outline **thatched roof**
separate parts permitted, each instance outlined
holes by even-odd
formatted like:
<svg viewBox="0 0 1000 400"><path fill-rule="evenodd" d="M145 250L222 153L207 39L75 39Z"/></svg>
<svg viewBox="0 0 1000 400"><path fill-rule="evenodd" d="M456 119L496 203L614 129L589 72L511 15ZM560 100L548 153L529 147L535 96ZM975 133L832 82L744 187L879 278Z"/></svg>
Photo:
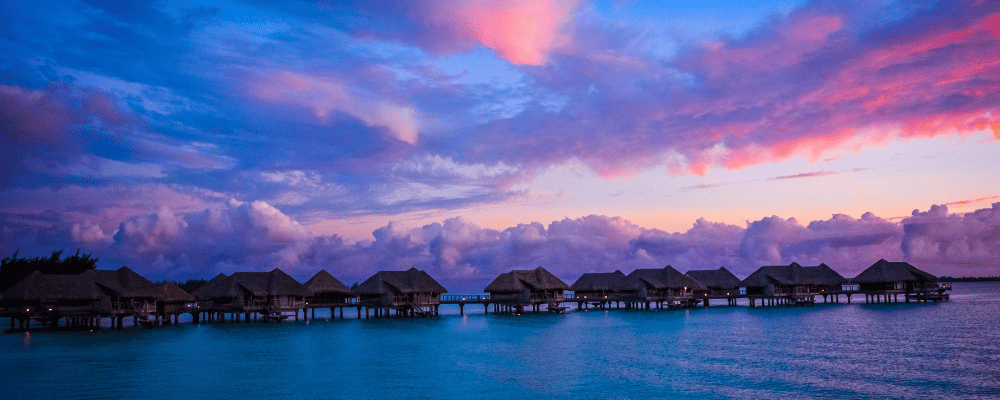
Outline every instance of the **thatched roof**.
<svg viewBox="0 0 1000 400"><path fill-rule="evenodd" d="M232 284L231 278L224 274L220 273L197 289L192 294L199 300L209 300L213 298L227 298L236 297L240 294L240 289Z"/></svg>
<svg viewBox="0 0 1000 400"><path fill-rule="evenodd" d="M174 283L169 281L165 281L155 285L159 292L159 300L170 303L192 303L196 301L196 298Z"/></svg>
<svg viewBox="0 0 1000 400"><path fill-rule="evenodd" d="M307 290L313 293L313 295L326 294L340 294L349 295L351 290L325 270L321 270L304 284Z"/></svg>
<svg viewBox="0 0 1000 400"><path fill-rule="evenodd" d="M619 270L611 273L585 273L569 288L576 292L586 292L615 291L619 286L620 282L626 278L626 275Z"/></svg>
<svg viewBox="0 0 1000 400"><path fill-rule="evenodd" d="M81 300L97 300L106 295L94 282L92 274L67 275L59 274L45 274L35 271L2 293L5 300L36 301Z"/></svg>
<svg viewBox="0 0 1000 400"><path fill-rule="evenodd" d="M622 290L635 290L644 287L649 287L657 289L680 289L686 287L694 291L700 290L707 291L708 289L704 284L688 276L682 274L671 266L669 265L662 269L637 269L628 275L620 284Z"/></svg>
<svg viewBox="0 0 1000 400"><path fill-rule="evenodd" d="M227 298L236 297L245 291L256 297L275 296L307 296L311 293L300 283L279 269L275 269L270 272L237 272L228 276L221 273L194 292L195 297L200 300L207 300L215 298Z"/></svg>
<svg viewBox="0 0 1000 400"><path fill-rule="evenodd" d="M155 298L159 295L157 288L148 280L126 267L114 271L102 270L87 270L80 274L43 274L36 271L13 286L3 293L3 298L9 300L42 301L73 300L96 300L113 293L120 297L142 297Z"/></svg>
<svg viewBox="0 0 1000 400"><path fill-rule="evenodd" d="M724 290L735 289L739 287L741 280L724 267L714 270L692 270L687 272L686 275L700 282L711 289Z"/></svg>
<svg viewBox="0 0 1000 400"><path fill-rule="evenodd" d="M539 267L533 270L516 270L501 274L483 290L487 292L494 293L514 293L529 290L539 291L544 290L570 290L569 286L542 267Z"/></svg>
<svg viewBox="0 0 1000 400"><path fill-rule="evenodd" d="M392 292L397 293L447 293L446 289L424 271L411 268L409 270L403 271L380 271L352 290L353 294L358 295L380 295Z"/></svg>
<svg viewBox="0 0 1000 400"><path fill-rule="evenodd" d="M84 274L93 273L96 283L108 289L113 291L122 297L132 297L137 298L141 297L154 298L159 295L159 291L152 282L124 266L115 271L99 270L92 270L84 272Z"/></svg>
<svg viewBox="0 0 1000 400"><path fill-rule="evenodd" d="M773 284L786 286L805 285L835 286L848 282L841 275L824 264L814 266L804 267L794 262L786 266L763 266L739 283L743 287L761 287Z"/></svg>
<svg viewBox="0 0 1000 400"><path fill-rule="evenodd" d="M933 275L914 267L910 264L906 262L889 262L884 259L881 259L851 280L855 283L872 283L895 282L937 282L938 278Z"/></svg>

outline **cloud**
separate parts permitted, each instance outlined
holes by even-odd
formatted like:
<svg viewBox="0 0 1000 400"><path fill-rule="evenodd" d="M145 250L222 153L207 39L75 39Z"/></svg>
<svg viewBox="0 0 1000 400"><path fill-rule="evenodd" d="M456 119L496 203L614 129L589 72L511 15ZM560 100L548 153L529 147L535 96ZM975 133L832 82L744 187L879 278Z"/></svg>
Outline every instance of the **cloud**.
<svg viewBox="0 0 1000 400"><path fill-rule="evenodd" d="M245 203L232 200L224 207L178 215L166 207L150 215L131 218L122 222L114 236L114 243L110 248L119 257L157 269L156 273L186 273L203 272L219 265L237 265L255 270L269 266L280 249L308 240L311 236L300 224L266 203L259 201Z"/></svg>
<svg viewBox="0 0 1000 400"><path fill-rule="evenodd" d="M813 1L784 16L772 18L743 37L683 42L667 61L642 49L657 38L591 21L578 21L571 44L552 54L546 66L524 69L538 92L551 93L570 100L555 110L529 109L477 128L487 133L469 142L464 150L487 161L526 166L527 171L537 171L578 158L603 177L626 176L665 164L679 171L703 176L711 166L733 170L797 157L817 161L842 153L858 152L895 141L990 131L1000 114L997 98L1000 52L995 44L996 9L988 3L942 2L931 9L917 9L900 14L892 8L858 4L834 6ZM614 33L633 40L608 39Z"/></svg>
<svg viewBox="0 0 1000 400"><path fill-rule="evenodd" d="M518 174L519 169L499 162L491 166L479 163L473 164L462 164L455 162L452 158L428 154L420 157L414 157L396 164L392 168L393 172L410 175L417 179L446 180L475 181L492 180Z"/></svg>
<svg viewBox="0 0 1000 400"><path fill-rule="evenodd" d="M570 283L585 272L631 271L636 268L658 268L669 264L682 271L726 267L739 276L747 276L762 265L782 265L795 262L805 265L828 264L847 278L855 276L880 258L907 261L934 274L995 275L999 272L1000 203L962 216L948 213L946 206L934 206L927 212L916 212L900 224L867 213L858 218L840 214L804 225L795 220L773 216L750 222L744 227L698 219L686 232L671 233L643 228L621 218L594 215L550 222L547 226L537 222L497 230L482 228L460 217L411 229L394 222L375 230L370 241L351 242L334 235L314 235L303 228L300 223L267 203L230 201L223 205L179 214L167 207L122 221L115 232L85 221L70 224L58 215L0 215L0 237L34 238L28 250L44 253L54 248L84 247L110 263L122 262L151 277L209 277L219 272L258 271L279 267L303 281L323 267L346 281L362 281L378 270L425 269L453 291L478 291L501 272L542 266ZM14 252L16 243L5 242L4 251Z"/></svg>
<svg viewBox="0 0 1000 400"><path fill-rule="evenodd" d="M768 178L768 180L780 180L800 178L817 177L839 174L847 172L861 172L869 170L869 168L853 168L849 170L837 171L826 171L828 170L810 172L792 175L780 176Z"/></svg>
<svg viewBox="0 0 1000 400"><path fill-rule="evenodd" d="M561 29L579 3L577 0L552 0L538 1L518 0L512 1L479 0L458 4L446 4L433 2L418 14L425 22L436 28L451 31L460 36L492 49L501 57L515 64L539 65L546 63L548 52L569 39Z"/></svg>
<svg viewBox="0 0 1000 400"><path fill-rule="evenodd" d="M67 128L77 119L66 105L54 97L54 93L41 90L31 90L13 86L0 85L0 119L3 123L5 139L20 144L57 142L65 136Z"/></svg>
<svg viewBox="0 0 1000 400"><path fill-rule="evenodd" d="M276 205L299 206L315 202L321 202L325 204L348 202L350 193L347 187L326 181L317 171L290 170L288 171L273 171L260 173L260 178L267 183L268 189L264 189L270 199L266 201L270 204Z"/></svg>
<svg viewBox="0 0 1000 400"><path fill-rule="evenodd" d="M991 208L980 209L963 215L949 214L947 205L934 206L924 213L916 210L901 222L904 232L901 245L906 257L914 262L930 264L943 269L947 268L953 270L952 274L976 274L985 269L996 269L997 260L1000 260L1000 203L993 203Z"/></svg>
<svg viewBox="0 0 1000 400"><path fill-rule="evenodd" d="M427 1L417 1L395 4L382 4L362 3L355 10L370 18L365 22L373 23L377 26L360 25L350 28L356 35L362 38L412 43L433 54L451 54L469 51L475 45L481 45L491 49L504 59L514 64L537 65L546 63L550 52L566 43L570 39L567 25L580 4L578 0L509 1L489 0L474 0L456 4Z"/></svg>
<svg viewBox="0 0 1000 400"><path fill-rule="evenodd" d="M378 96L349 85L336 77L315 75L285 71L275 71L266 74L251 85L251 96L257 100L276 103L287 103L311 109L317 121L323 124L328 123L334 112L342 112L360 120L368 125L387 128L393 138L413 145L419 138L419 122L415 109L406 105L384 100Z"/></svg>

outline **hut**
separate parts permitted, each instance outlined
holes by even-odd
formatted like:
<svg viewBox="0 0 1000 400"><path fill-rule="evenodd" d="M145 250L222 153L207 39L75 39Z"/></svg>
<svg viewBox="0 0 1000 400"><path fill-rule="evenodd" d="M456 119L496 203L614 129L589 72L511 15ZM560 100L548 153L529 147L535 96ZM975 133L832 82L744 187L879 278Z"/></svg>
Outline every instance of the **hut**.
<svg viewBox="0 0 1000 400"><path fill-rule="evenodd" d="M943 292L950 290L950 286L938 284L938 277L918 269L906 262L890 262L885 259L881 259L852 279L851 282L857 284L861 292L865 293L868 301L885 302L898 301L898 295L902 294L908 303L911 298L921 301L931 300L936 301L947 300L949 296Z"/></svg>
<svg viewBox="0 0 1000 400"><path fill-rule="evenodd" d="M424 271L414 268L404 271L380 271L356 287L352 289L352 293L358 297L358 306L359 314L362 307L366 308L366 316L369 309L375 310L377 316L388 316L391 310L395 310L397 315L419 315L426 316L438 313L440 302L440 295L448 291Z"/></svg>
<svg viewBox="0 0 1000 400"><path fill-rule="evenodd" d="M604 308L611 302L618 301L620 284L627 276L619 270L611 273L584 273L570 288L574 293L574 297L578 303L578 309L587 304L591 304Z"/></svg>
<svg viewBox="0 0 1000 400"><path fill-rule="evenodd" d="M839 296L843 284L847 282L841 275L823 263L817 266L802 266L794 262L786 266L763 266L739 283L740 294L748 296L752 307L756 299L761 299L762 304L814 304L816 295L828 296L832 295Z"/></svg>
<svg viewBox="0 0 1000 400"><path fill-rule="evenodd" d="M627 308L642 307L649 309L653 304L660 308L665 305L671 308L686 307L694 306L704 299L708 292L708 288L700 282L679 272L669 265L661 269L636 269L621 282L619 290Z"/></svg>
<svg viewBox="0 0 1000 400"><path fill-rule="evenodd" d="M65 318L68 326L99 326L100 318L110 318L120 328L125 317L143 318L156 311L157 291L153 284L127 267L122 267L117 270L89 270L79 274L43 274L36 271L9 288L2 295L7 307L13 310L11 324L14 318L20 320L24 327L29 326L31 318L56 327L60 319Z"/></svg>
<svg viewBox="0 0 1000 400"><path fill-rule="evenodd" d="M490 293L490 300L498 307L506 308L506 311L514 311L523 312L525 306L530 306L535 312L539 311L542 304L546 304L548 309L552 311L561 311L565 308L559 304L564 300L564 291L571 289L568 285L542 267L531 270L515 270L501 274L483 290Z"/></svg>
<svg viewBox="0 0 1000 400"><path fill-rule="evenodd" d="M335 306L341 306L341 316L343 316L343 310L342 306L347 304L349 298L353 297L350 289L325 270L320 270L304 284L305 288L311 293L305 300L307 308L311 308L315 314L315 308L330 308L331 316L333 316Z"/></svg>
<svg viewBox="0 0 1000 400"><path fill-rule="evenodd" d="M708 289L708 297L726 297L730 305L734 305L740 285L740 279L724 267L714 270L691 270L684 274L704 284ZM704 305L708 306L707 298Z"/></svg>
<svg viewBox="0 0 1000 400"><path fill-rule="evenodd" d="M310 293L303 285L279 269L275 269L270 272L236 272L229 276L220 274L195 291L194 295L197 299L199 310L208 313L209 318L218 317L224 320L226 312L232 314L233 320L238 320L241 312L247 320L258 313L268 319L282 320L289 315L285 314L292 311L298 320L298 309L305 309L305 299Z"/></svg>
<svg viewBox="0 0 1000 400"><path fill-rule="evenodd" d="M172 316L175 322L177 322L181 313L192 313L193 316L196 312L195 306L197 301L195 297L173 282L165 281L155 285L158 292L157 315L164 317L169 324Z"/></svg>

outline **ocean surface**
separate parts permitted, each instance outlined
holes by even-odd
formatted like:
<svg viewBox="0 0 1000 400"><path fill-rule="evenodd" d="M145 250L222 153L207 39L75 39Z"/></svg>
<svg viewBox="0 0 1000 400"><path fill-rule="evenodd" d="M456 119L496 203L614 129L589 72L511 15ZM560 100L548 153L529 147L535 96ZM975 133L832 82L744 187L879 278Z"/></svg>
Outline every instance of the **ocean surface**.
<svg viewBox="0 0 1000 400"><path fill-rule="evenodd" d="M821 304L805 307L728 307L724 301L707 309L644 311L576 311L575 306L566 314L483 315L481 306L466 306L466 316L458 315L458 306L442 306L443 315L431 318L356 319L356 312L345 312L346 319L330 319L327 311L308 322L196 324L188 322L156 329L132 328L86 332L34 332L27 338L21 333L0 335L0 398L19 399L182 399L193 398L230 399L434 398L493 399L510 398L635 399L692 397L709 399L904 398L1000 398L1000 283L955 283L950 303L865 305L858 295L852 304Z"/></svg>

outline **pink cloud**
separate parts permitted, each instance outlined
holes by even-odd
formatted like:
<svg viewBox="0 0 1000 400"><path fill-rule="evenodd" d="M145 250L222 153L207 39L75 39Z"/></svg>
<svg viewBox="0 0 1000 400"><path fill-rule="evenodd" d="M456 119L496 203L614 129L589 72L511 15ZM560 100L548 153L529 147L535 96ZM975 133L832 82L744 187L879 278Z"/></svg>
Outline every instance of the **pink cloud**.
<svg viewBox="0 0 1000 400"><path fill-rule="evenodd" d="M549 51L570 40L562 28L578 5L579 0L546 0L542 1L522 0L507 1L493 0L478 0L463 2L431 2L426 9L417 11L418 15L428 23L436 27L442 27L470 40L492 49L503 58L516 64L540 65L546 63Z"/></svg>
<svg viewBox="0 0 1000 400"><path fill-rule="evenodd" d="M326 124L334 112L340 112L358 119L370 126L386 128L393 137L401 141L412 144L417 142L419 134L419 122L415 109L362 87L353 86L346 80L333 76L277 70L268 72L255 79L249 90L250 96L257 100L273 103L289 104L310 109L319 123Z"/></svg>
<svg viewBox="0 0 1000 400"><path fill-rule="evenodd" d="M805 56L827 44L830 35L842 29L844 25L843 19L837 15L810 15L785 20L782 25L778 26L773 36L759 44L747 46L723 42L704 42L706 51L702 60L710 76L716 78L730 76L732 68L777 72L781 69L800 63Z"/></svg>
<svg viewBox="0 0 1000 400"><path fill-rule="evenodd" d="M19 143L46 142L52 143L62 139L70 125L79 121L70 108L66 106L62 100L54 96L54 93L40 90L31 90L13 86L0 85L0 117L2 121L4 135Z"/></svg>
<svg viewBox="0 0 1000 400"><path fill-rule="evenodd" d="M1000 89L1000 51L995 45L1000 15L967 13L943 24L909 34L901 34L884 45L870 46L852 21L836 15L812 15L801 9L746 40L714 42L687 49L678 58L678 67L700 78L713 95L689 94L676 113L665 118L680 122L692 117L705 123L689 123L683 141L664 144L681 148L694 175L704 173L706 162L732 170L795 157L819 160L831 152L858 152L897 140L978 133L995 129L1000 111L996 99ZM756 112L740 121L712 126L712 116L736 119L744 109ZM651 118L651 111L639 106L631 119ZM714 147L721 141L727 150L720 152Z"/></svg>

